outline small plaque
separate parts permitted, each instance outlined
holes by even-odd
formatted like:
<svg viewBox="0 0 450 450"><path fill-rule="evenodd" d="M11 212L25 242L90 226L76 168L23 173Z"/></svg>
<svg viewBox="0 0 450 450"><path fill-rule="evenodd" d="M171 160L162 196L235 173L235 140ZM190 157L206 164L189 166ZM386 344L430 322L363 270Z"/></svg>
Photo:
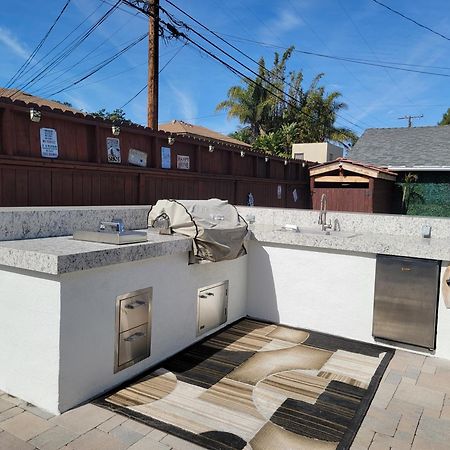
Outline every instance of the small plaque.
<svg viewBox="0 0 450 450"><path fill-rule="evenodd" d="M107 145L107 150L108 162L113 163L121 163L120 142L118 138L114 138L108 137L106 141Z"/></svg>
<svg viewBox="0 0 450 450"><path fill-rule="evenodd" d="M40 131L41 156L47 158L58 158L58 152L57 133L55 129L47 128L41 128Z"/></svg>
<svg viewBox="0 0 450 450"><path fill-rule="evenodd" d="M131 148L129 151L128 158L128 162L133 165L144 167L148 166L147 165L147 153L141 151L136 149Z"/></svg>
<svg viewBox="0 0 450 450"><path fill-rule="evenodd" d="M177 169L185 170L189 170L190 168L190 158L189 156L181 155L177 155Z"/></svg>
<svg viewBox="0 0 450 450"><path fill-rule="evenodd" d="M171 167L171 151L170 147L161 147L161 168L166 169L170 169Z"/></svg>

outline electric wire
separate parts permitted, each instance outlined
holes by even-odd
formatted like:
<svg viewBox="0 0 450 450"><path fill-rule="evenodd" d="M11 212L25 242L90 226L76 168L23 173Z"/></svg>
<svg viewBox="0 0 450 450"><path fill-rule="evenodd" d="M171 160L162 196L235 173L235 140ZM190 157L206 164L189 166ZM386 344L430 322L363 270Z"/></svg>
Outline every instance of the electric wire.
<svg viewBox="0 0 450 450"><path fill-rule="evenodd" d="M111 37L126 26L133 19L131 18L121 25L121 26L114 30L114 33L109 35L91 50L82 58L78 58L75 63L67 67L63 68L56 77L46 83L46 84L44 89L46 93L49 90L55 89L57 86L67 82L67 79L59 83L53 84L65 74L69 72L76 67L90 59L91 54L92 55L101 47L106 43L110 41ZM137 12L135 16L139 14ZM119 45L125 45L124 43ZM46 95L45 93L41 95ZM36 91L39 92L39 89Z"/></svg>
<svg viewBox="0 0 450 450"><path fill-rule="evenodd" d="M65 91L71 87L76 85L80 83L96 73L100 70L108 65L129 50L136 45L141 42L147 37L147 33L145 33L139 37L133 42L116 53L112 56L106 59L99 63L89 70L89 72L85 75L73 82L68 86L60 89L50 94L51 97Z"/></svg>
<svg viewBox="0 0 450 450"><path fill-rule="evenodd" d="M436 66L426 66L414 64L380 61L380 63L374 62L372 60L360 59L349 57L332 55L305 50L293 49L294 52L306 55L324 58L344 61L352 63L370 66L379 67L415 73L444 77L450 77L450 74L402 68L393 66L392 64L415 67L427 67L445 70L450 70L450 67ZM223 35L241 42L248 42L267 47L287 50L288 47L271 43L264 42L233 35L220 33Z"/></svg>
<svg viewBox="0 0 450 450"><path fill-rule="evenodd" d="M16 80L20 78L20 77L26 69L36 55L42 47L48 37L69 5L72 0L67 0L63 7L54 21L44 36L27 59L11 78L7 83L5 87L8 88L12 86Z"/></svg>
<svg viewBox="0 0 450 450"><path fill-rule="evenodd" d="M186 42L184 45L180 47L177 51L163 66L159 71L158 74L161 74L164 69L169 65L187 44ZM140 89L137 93L121 106L120 109L122 109L130 103L137 97L148 87L148 83L146 83L144 87Z"/></svg>
<svg viewBox="0 0 450 450"><path fill-rule="evenodd" d="M59 47L73 34L91 17L100 9L102 5L100 4L86 17L75 27L62 39L37 61L26 70L23 72L22 76L26 75L39 66L41 66L46 59ZM104 0L102 0L103 4Z"/></svg>
<svg viewBox="0 0 450 450"><path fill-rule="evenodd" d="M237 63L245 68L267 84L271 86L276 90L283 94L283 97L274 93L265 86L261 85L244 73L232 66L221 58L192 39L186 34L181 32L171 24L159 19L159 22L166 26L168 31L175 37L185 39L199 50L226 67L234 74L252 84L264 90L269 94L280 101L296 109L301 114L313 120L317 120L314 117L299 108L297 104L288 102L285 97L292 99L295 103L297 100L272 83L232 56L213 43L210 44L224 53ZM123 2L136 9L148 16L153 17L153 15L148 11L126 0L122 0ZM361 126L343 117L336 113L334 113L336 117L339 117L357 128L363 129ZM212 42L188 26L187 28L207 41Z"/></svg>
<svg viewBox="0 0 450 450"><path fill-rule="evenodd" d="M448 41L450 41L450 37L446 36L419 22L394 9L387 5L377 0L371 0L375 3L400 16L405 19L426 30Z"/></svg>
<svg viewBox="0 0 450 450"><path fill-rule="evenodd" d="M210 45L247 70L257 77L262 79L266 83L274 89L282 94L296 102L297 100L278 86L262 76L247 65L243 63L226 51L188 25L184 23L183 24L184 27L191 31L199 37L204 40ZM337 117L339 117L349 123L361 129L364 129L352 121L339 114L335 113ZM164 8L160 8L169 18L173 21L171 14L167 12ZM261 63L257 62L258 66L261 67ZM286 84L292 86L284 80L283 80ZM298 110L302 113L307 114L303 112L305 111ZM172 4L174 4L168 0L165 0ZM253 61L256 61L251 58L247 56L249 58ZM275 76L277 78L276 73Z"/></svg>
<svg viewBox="0 0 450 450"><path fill-rule="evenodd" d="M115 10L122 0L117 0L116 4L106 11L88 30L78 37L73 40L36 74L24 82L25 83L18 88L21 90L28 88L35 84L44 77L45 77L48 71L56 66L65 59L89 37Z"/></svg>

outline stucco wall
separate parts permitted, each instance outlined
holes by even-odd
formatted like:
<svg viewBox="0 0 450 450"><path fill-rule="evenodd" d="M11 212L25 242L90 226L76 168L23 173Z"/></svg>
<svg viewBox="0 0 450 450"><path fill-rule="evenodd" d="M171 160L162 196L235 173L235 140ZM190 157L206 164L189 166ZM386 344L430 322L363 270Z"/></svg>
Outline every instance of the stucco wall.
<svg viewBox="0 0 450 450"><path fill-rule="evenodd" d="M31 274L23 271L12 271L1 265L0 270L0 389L12 395L19 397L50 411L54 411L58 402L59 356L60 303L59 301L60 287L57 280L37 277L35 273Z"/></svg>
<svg viewBox="0 0 450 450"><path fill-rule="evenodd" d="M178 254L97 269L66 275L61 278L62 303L61 310L61 366L59 410L64 411L114 386L154 365L205 336L196 337L197 313L197 289L229 279L229 296L228 321L232 322L246 315L247 255L233 261L187 266L187 254ZM118 295L153 286L151 357L114 374L115 314L115 300Z"/></svg>
<svg viewBox="0 0 450 450"><path fill-rule="evenodd" d="M351 254L340 252L328 252L285 246L263 245L252 240L249 253L248 288L248 314L256 318L283 323L291 326L309 329L371 342L372 316L376 259L375 255Z"/></svg>

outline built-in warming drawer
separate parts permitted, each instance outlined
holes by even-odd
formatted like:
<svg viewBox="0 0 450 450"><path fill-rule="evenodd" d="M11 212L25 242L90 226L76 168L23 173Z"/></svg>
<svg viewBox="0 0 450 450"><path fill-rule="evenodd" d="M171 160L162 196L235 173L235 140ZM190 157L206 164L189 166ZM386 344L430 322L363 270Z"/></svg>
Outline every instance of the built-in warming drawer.
<svg viewBox="0 0 450 450"><path fill-rule="evenodd" d="M140 326L119 334L118 362L119 370L126 364L131 362L135 363L137 360L141 360L150 355L150 337L148 333L148 328L146 324Z"/></svg>
<svg viewBox="0 0 450 450"><path fill-rule="evenodd" d="M148 288L121 295L116 298L116 338L114 368L114 372L117 372L136 363L150 356L151 348L151 310L152 288Z"/></svg>
<svg viewBox="0 0 450 450"><path fill-rule="evenodd" d="M228 281L224 281L224 282L199 289L198 294L198 308L197 312L198 318L198 324L197 335L200 335L219 326L227 321L228 297Z"/></svg>

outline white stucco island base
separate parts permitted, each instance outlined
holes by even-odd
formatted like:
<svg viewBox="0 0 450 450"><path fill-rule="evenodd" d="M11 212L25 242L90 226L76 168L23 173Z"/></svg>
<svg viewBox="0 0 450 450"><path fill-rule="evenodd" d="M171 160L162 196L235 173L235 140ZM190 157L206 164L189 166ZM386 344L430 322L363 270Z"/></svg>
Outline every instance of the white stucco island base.
<svg viewBox="0 0 450 450"><path fill-rule="evenodd" d="M186 237L151 235L147 243L117 246L74 241L71 237L33 236L27 240L18 237L0 244L0 389L55 414L59 414L111 389L141 373L224 326L246 316L268 321L373 343L372 328L376 258L377 253L442 260L440 284L444 285L444 272L449 263L449 219L433 219L434 232L440 236L429 240L413 236L365 234L359 229L359 237L347 238L334 235L299 233L289 234L270 222L284 213L283 223L297 223L296 214L312 219L312 212L275 211L262 209L256 215L256 221L269 223L269 229L253 230L253 238L246 243L248 254L232 261L189 265L188 250L192 243ZM116 298L124 294L152 287L151 320L151 353L149 357L118 372L114 372L116 337ZM198 337L197 302L199 289L220 283L229 280L227 322ZM437 345L434 355L450 359L450 312L440 294L437 321ZM376 221L393 226L401 220L387 216L356 215L342 218L350 223ZM412 228L419 229L423 224L416 218L400 218ZM20 229L7 216L2 229ZM146 227L147 213L143 210L137 226ZM85 220L86 211L78 211L79 219ZM51 211L64 217L67 211ZM98 217L92 211L92 223ZM48 224L56 223L52 217ZM64 228L60 234L69 232Z"/></svg>
<svg viewBox="0 0 450 450"><path fill-rule="evenodd" d="M246 315L247 275L247 255L233 261L188 266L188 253L182 253L55 276L2 267L0 271L0 315L2 322L0 329L0 389L55 414L63 412L129 379L206 336L197 336L197 289L229 279L228 310L228 324ZM148 287L153 287L152 312L151 357L114 374L115 322L115 301L117 296Z"/></svg>

